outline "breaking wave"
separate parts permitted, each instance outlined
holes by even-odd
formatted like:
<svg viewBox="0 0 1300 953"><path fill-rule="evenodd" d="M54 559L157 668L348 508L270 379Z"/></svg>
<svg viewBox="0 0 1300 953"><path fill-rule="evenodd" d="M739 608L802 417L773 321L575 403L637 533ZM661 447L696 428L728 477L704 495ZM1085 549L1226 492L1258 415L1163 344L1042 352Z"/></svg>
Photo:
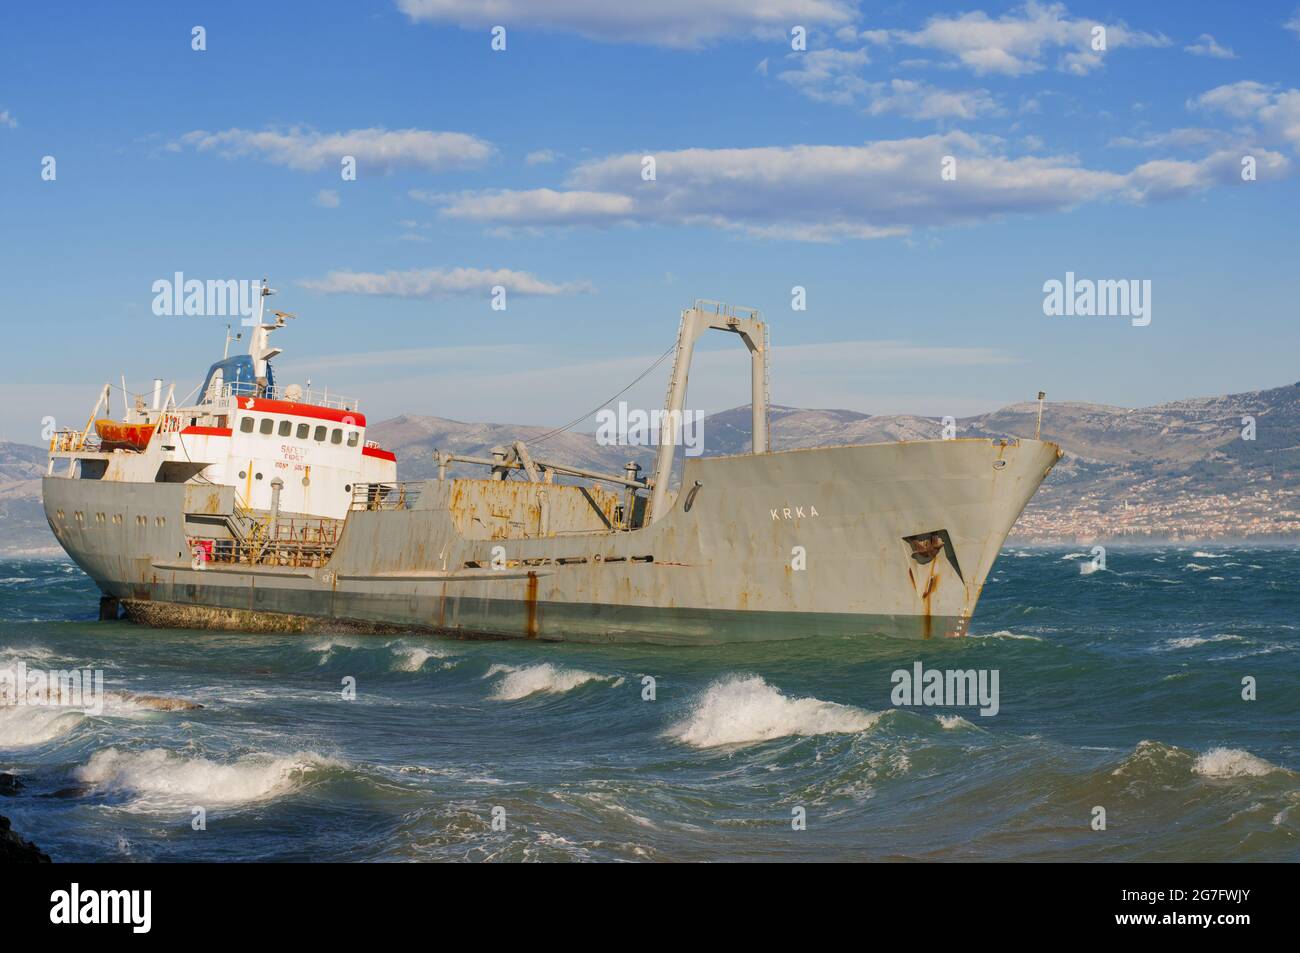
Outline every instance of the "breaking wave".
<svg viewBox="0 0 1300 953"><path fill-rule="evenodd" d="M80 711L55 706L5 705L0 707L0 748L16 748L42 744L68 734L85 718Z"/></svg>
<svg viewBox="0 0 1300 953"><path fill-rule="evenodd" d="M339 762L306 751L279 757L264 753L250 754L230 764L222 764L202 758L182 756L162 749L127 751L111 747L94 753L87 763L74 772L75 777L98 792L128 795L134 806L144 809L174 804L231 805L283 796L300 787L313 772L340 766Z"/></svg>
<svg viewBox="0 0 1300 953"><path fill-rule="evenodd" d="M495 700L518 700L537 693L561 694L593 681L611 681L612 677L581 670L561 668L548 663L519 667L494 663L483 677L490 678L499 675L504 675L490 697Z"/></svg>
<svg viewBox="0 0 1300 953"><path fill-rule="evenodd" d="M857 733L871 728L882 717L879 713L814 698L790 698L758 676L732 676L714 683L701 695L690 715L667 732L668 736L691 746L704 748L722 745L758 742L794 735L807 736L835 733Z"/></svg>
<svg viewBox="0 0 1300 953"><path fill-rule="evenodd" d="M413 672L420 671L428 660L446 658L450 653L439 649L416 646L396 646L392 648L396 657L392 667L396 671Z"/></svg>
<svg viewBox="0 0 1300 953"><path fill-rule="evenodd" d="M1206 777L1217 778L1255 777L1285 770L1244 750L1218 747L1206 751L1197 758L1193 768L1196 773Z"/></svg>

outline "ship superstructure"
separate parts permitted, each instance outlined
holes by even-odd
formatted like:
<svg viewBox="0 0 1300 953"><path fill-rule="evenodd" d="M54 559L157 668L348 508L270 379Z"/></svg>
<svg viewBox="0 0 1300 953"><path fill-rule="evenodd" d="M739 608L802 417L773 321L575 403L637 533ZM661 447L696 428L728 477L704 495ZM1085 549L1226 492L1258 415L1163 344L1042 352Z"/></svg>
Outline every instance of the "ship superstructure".
<svg viewBox="0 0 1300 953"><path fill-rule="evenodd" d="M58 540L103 591L102 613L167 626L284 630L332 627L436 631L455 635L692 644L829 635L964 635L985 578L1013 522L1060 455L1055 444L1018 438L919 441L774 452L768 446L769 347L766 326L756 311L699 300L682 315L663 419L681 421L695 341L710 330L734 333L747 345L752 373L753 452L739 456L687 458L673 492L675 430L669 425L650 475L631 463L620 473L600 473L538 458L519 440L481 457L438 453L436 480L398 482L394 455L366 439L366 420L354 401L275 382L271 337L293 315L266 311L264 285L246 353L213 363L191 403L179 403L156 380L151 405L139 399L117 421L98 416L112 395L106 386L85 429L54 434L43 491L47 515ZM453 475L468 466L485 468L482 478Z"/></svg>

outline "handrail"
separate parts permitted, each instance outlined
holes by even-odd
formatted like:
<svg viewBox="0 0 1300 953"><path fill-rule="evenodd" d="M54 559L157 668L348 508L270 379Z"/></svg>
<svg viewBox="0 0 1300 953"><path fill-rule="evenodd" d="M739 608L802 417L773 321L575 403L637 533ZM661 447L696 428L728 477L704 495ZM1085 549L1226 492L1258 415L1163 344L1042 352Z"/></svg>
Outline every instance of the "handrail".
<svg viewBox="0 0 1300 953"><path fill-rule="evenodd" d="M233 382L224 384L216 397L205 396L202 403L209 404L235 397L250 397L294 402L347 411L357 411L359 407L359 400L341 395L330 395L327 390L319 390L299 387L292 398L288 395L289 387L269 387L259 390L256 384L249 382Z"/></svg>

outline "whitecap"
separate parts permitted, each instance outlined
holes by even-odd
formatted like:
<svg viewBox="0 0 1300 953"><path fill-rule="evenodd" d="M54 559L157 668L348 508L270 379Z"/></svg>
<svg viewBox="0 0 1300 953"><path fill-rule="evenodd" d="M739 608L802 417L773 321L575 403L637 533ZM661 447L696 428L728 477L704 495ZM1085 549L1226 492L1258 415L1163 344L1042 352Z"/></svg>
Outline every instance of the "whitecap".
<svg viewBox="0 0 1300 953"><path fill-rule="evenodd" d="M499 675L504 676L490 697L495 700L518 700L537 693L562 694L591 681L611 681L612 677L576 669L566 669L546 663L521 667L499 664L492 665L483 677L490 678Z"/></svg>
<svg viewBox="0 0 1300 953"><path fill-rule="evenodd" d="M702 747L757 742L793 735L806 736L834 733L857 733L871 728L882 717L880 713L812 698L790 698L758 676L732 676L713 683L698 699L690 715L668 731L667 735L694 747Z"/></svg>
<svg viewBox="0 0 1300 953"><path fill-rule="evenodd" d="M85 718L81 711L58 706L30 705L9 705L0 706L0 748L16 748L42 744L69 733Z"/></svg>
<svg viewBox="0 0 1300 953"><path fill-rule="evenodd" d="M249 754L229 764L177 754L161 749L129 751L111 747L94 753L86 764L76 769L73 776L97 792L123 794L130 798L132 807L144 810L173 806L204 805L233 805L284 796L301 786L309 774L340 763L311 752L299 752L286 756L259 753Z"/></svg>
<svg viewBox="0 0 1300 953"><path fill-rule="evenodd" d="M963 717L958 715L947 715L939 714L934 717L945 730L976 729L975 725Z"/></svg>
<svg viewBox="0 0 1300 953"><path fill-rule="evenodd" d="M1182 637L1167 640L1162 644L1169 649L1175 649L1190 648L1205 644L1228 641L1244 641L1242 636L1234 634L1220 634L1207 637L1192 636Z"/></svg>
<svg viewBox="0 0 1300 953"><path fill-rule="evenodd" d="M1218 778L1258 777L1283 769L1244 750L1218 747L1206 751L1197 758L1193 769L1196 773L1207 777Z"/></svg>

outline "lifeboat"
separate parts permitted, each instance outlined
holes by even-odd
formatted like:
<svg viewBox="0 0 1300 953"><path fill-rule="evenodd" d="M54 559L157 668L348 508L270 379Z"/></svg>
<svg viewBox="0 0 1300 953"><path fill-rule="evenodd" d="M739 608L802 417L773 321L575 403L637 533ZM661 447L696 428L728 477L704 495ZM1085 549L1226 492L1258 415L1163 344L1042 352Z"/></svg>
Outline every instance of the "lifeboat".
<svg viewBox="0 0 1300 953"><path fill-rule="evenodd" d="M141 451L147 446L156 427L156 423L125 423L110 419L96 419L95 428L101 442L101 450L126 449Z"/></svg>

